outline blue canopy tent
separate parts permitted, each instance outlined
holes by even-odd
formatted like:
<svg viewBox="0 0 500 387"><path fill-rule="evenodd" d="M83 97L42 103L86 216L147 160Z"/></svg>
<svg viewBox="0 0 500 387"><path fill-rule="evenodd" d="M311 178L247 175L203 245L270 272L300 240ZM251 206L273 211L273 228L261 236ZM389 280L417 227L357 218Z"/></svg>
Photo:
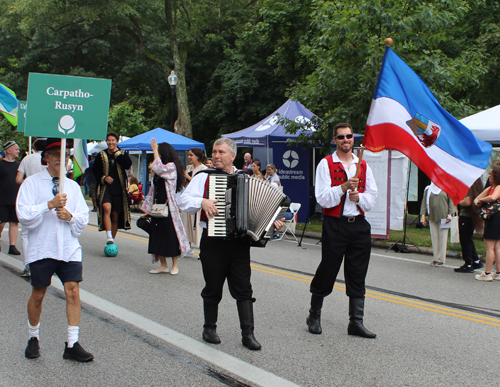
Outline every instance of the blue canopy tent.
<svg viewBox="0 0 500 387"><path fill-rule="evenodd" d="M195 147L205 150L205 145L202 143L174 133L161 128L157 128L141 134L140 134L122 142L119 145L120 149L127 150L137 150L150 151L152 150L150 145L152 138L155 138L158 143L166 142L173 146L176 151L185 151Z"/></svg>
<svg viewBox="0 0 500 387"><path fill-rule="evenodd" d="M152 139L155 138L158 144L161 143L166 142L173 146L176 151L186 151L194 147L198 147L205 151L205 144L174 133L161 128L157 128L138 135L119 143L119 147L120 149L129 151L138 150L142 151L141 160L141 176L147 176L146 151L153 151L150 144Z"/></svg>

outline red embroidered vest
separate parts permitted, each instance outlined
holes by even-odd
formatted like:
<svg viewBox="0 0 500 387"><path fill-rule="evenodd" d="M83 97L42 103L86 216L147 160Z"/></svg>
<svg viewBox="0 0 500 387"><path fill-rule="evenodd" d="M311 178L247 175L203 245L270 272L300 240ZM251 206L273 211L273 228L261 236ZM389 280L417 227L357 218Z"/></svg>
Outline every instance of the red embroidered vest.
<svg viewBox="0 0 500 387"><path fill-rule="evenodd" d="M342 163L340 162L334 162L332 155L330 155L324 158L327 160L331 178L331 186L337 186L342 184L347 181L347 175ZM346 192L342 197L341 202L337 206L330 208L323 208L323 214L326 215L336 217L341 217L343 213L343 208L347 197ZM365 160L362 160L360 169L359 174L359 181L357 190L361 193L365 191L366 181L366 174L367 166ZM358 207L362 215L364 216L364 212Z"/></svg>

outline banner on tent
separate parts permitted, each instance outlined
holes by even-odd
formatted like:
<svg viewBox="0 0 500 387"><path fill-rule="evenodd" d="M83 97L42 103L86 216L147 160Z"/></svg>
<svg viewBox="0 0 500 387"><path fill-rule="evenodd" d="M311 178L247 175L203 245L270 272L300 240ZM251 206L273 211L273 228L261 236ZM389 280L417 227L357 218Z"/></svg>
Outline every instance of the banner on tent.
<svg viewBox="0 0 500 387"><path fill-rule="evenodd" d="M104 79L48 74L30 73L28 84L28 100L30 107L26 112L25 136L40 136L62 138L81 138L102 140L106 138L111 86L111 80Z"/></svg>
<svg viewBox="0 0 500 387"><path fill-rule="evenodd" d="M301 209L298 214L298 222L305 222L308 211L309 203L309 150L305 150L301 148L287 146L285 143L273 142L272 144L274 157L273 158L276 169L285 194L288 195L293 202L301 204Z"/></svg>

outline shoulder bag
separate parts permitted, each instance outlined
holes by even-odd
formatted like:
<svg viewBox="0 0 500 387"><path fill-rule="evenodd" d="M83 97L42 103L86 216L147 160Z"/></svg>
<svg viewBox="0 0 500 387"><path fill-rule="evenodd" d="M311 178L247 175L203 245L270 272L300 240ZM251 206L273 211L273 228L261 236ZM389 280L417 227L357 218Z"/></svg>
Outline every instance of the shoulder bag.
<svg viewBox="0 0 500 387"><path fill-rule="evenodd" d="M489 220L491 219L499 212L500 208L500 203L497 201L493 202L484 203L481 207L478 208L478 213L480 218L484 220Z"/></svg>
<svg viewBox="0 0 500 387"><path fill-rule="evenodd" d="M151 211L151 216L154 217L161 217L165 218L168 217L169 213L168 203L162 204L157 204L156 201L155 202L152 206Z"/></svg>

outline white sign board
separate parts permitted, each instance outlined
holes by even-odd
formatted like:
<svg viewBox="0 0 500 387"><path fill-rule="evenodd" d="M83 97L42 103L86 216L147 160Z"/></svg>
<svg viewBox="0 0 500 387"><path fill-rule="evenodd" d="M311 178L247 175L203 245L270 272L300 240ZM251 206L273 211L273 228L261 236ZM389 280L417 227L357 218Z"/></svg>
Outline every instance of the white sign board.
<svg viewBox="0 0 500 387"><path fill-rule="evenodd" d="M371 169L378 189L378 195L375 208L365 214L366 220L370 223L372 238L380 238L387 239L390 233L389 228L389 218L390 210L389 206L390 200L390 177L391 163L389 162L390 158L390 149L375 153L365 150L363 154L363 158Z"/></svg>

